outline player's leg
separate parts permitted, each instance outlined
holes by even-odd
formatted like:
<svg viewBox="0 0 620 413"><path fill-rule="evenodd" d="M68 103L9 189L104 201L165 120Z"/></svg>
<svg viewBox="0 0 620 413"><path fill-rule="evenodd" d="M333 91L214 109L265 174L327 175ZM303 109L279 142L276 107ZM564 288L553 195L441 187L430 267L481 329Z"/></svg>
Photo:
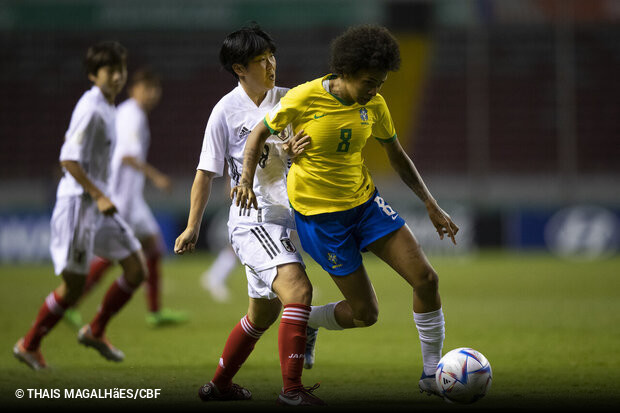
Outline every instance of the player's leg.
<svg viewBox="0 0 620 413"><path fill-rule="evenodd" d="M233 271L237 266L239 262L233 250L230 245L227 245L220 249L216 258L212 264L201 276L201 284L203 288L210 292L214 300L221 302L225 302L229 300L230 294L227 284L227 280Z"/></svg>
<svg viewBox="0 0 620 413"><path fill-rule="evenodd" d="M434 382L434 375L437 364L441 358L445 331L445 325L438 285L438 276L409 228L405 225L398 230L380 239L369 245L367 248L388 264L402 276L413 287L413 313L414 321L418 330L421 346L423 362L423 373L419 384L422 391L437 394Z"/></svg>
<svg viewBox="0 0 620 413"><path fill-rule="evenodd" d="M39 310L37 317L25 336L18 341L13 349L15 357L22 361L35 370L45 369L47 365L40 351L40 344L42 340L55 326L63 317L65 311L76 302L79 298L83 289L86 277L84 274L77 274L66 271L62 274L63 279L62 283L48 295Z"/></svg>
<svg viewBox="0 0 620 413"><path fill-rule="evenodd" d="M189 315L185 312L172 310L168 308L162 308L161 303L162 278L161 275L161 260L163 253L163 242L159 232L153 233L140 237L140 241L145 255L148 272L145 282L145 293L149 312L146 318L148 324L155 327L181 323L187 321Z"/></svg>
<svg viewBox="0 0 620 413"><path fill-rule="evenodd" d="M91 262L89 271L83 290L82 294L78 300L69 308L67 308L64 314L64 320L68 322L72 326L79 329L83 325L81 313L77 308L84 299L101 280L107 271L113 264L111 261L95 256Z"/></svg>
<svg viewBox="0 0 620 413"><path fill-rule="evenodd" d="M101 217L97 229L94 242L95 253L111 260L118 260L122 268L123 272L111 285L105 295L97 313L91 322L80 329L78 336L78 341L86 346L95 348L105 358L112 361L120 361L124 360L124 354L109 343L105 336L105 330L111 318L123 308L146 277L146 267L145 260L140 243L134 235L132 231L119 216L112 217Z"/></svg>
<svg viewBox="0 0 620 413"><path fill-rule="evenodd" d="M306 345L306 333L309 314L311 309L310 305L312 300L312 286L300 262L291 262L277 266L277 274L272 284L272 289L278 296L284 307L279 328L278 343L283 384L282 390L277 400L279 404L323 405L326 404L312 393L315 388L305 388L301 381L304 362L304 356Z"/></svg>
<svg viewBox="0 0 620 413"><path fill-rule="evenodd" d="M281 308L281 302L276 298L257 298L249 297L248 313L238 322L229 335L226 342L219 362L212 380L199 388L199 396L203 401L218 400L247 400L251 398L251 391L232 382L234 377L254 349L255 345L262 335L277 318Z"/></svg>
<svg viewBox="0 0 620 413"><path fill-rule="evenodd" d="M59 287L49 294L40 308L36 319L26 335L17 342L13 350L16 357L36 370L47 367L40 351L40 344L43 337L51 331L62 317L65 311L78 300L83 290L89 263L92 256L96 214L96 205L81 197L61 197L57 199L52 215L51 224L50 254L54 265L55 274L62 275L63 280Z"/></svg>

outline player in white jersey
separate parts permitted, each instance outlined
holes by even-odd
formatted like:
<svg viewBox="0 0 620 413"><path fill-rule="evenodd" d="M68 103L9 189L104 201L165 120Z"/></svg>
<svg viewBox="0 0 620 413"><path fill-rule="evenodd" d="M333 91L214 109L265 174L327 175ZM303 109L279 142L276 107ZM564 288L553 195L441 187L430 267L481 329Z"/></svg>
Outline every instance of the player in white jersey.
<svg viewBox="0 0 620 413"><path fill-rule="evenodd" d="M125 305L144 278L146 270L140 244L130 228L117 213L107 191L110 157L115 141L115 98L125 85L127 75L126 64L126 49L117 42L102 42L89 48L85 60L88 78L95 85L84 94L75 107L59 157L64 174L58 186L56 202L51 221L51 242L50 249L56 275L62 275L61 285L49 294L40 309L37 317L27 334L16 343L13 350L15 357L35 370L39 370L47 367L40 350L41 341L63 316L64 311L75 303L82 294L90 262L94 254L119 261L124 272L108 290L94 319L79 330L78 341L82 344L95 349L108 360L122 361L125 355L109 343L104 334L109 320Z"/></svg>
<svg viewBox="0 0 620 413"><path fill-rule="evenodd" d="M149 69L143 68L135 71L128 86L129 98L118 106L116 118L116 145L112 155L110 187L112 201L116 206L120 215L130 226L141 243L146 259L148 274L145 284L146 299L149 311L146 318L149 325L158 326L179 323L187 320L186 313L160 307L160 260L165 250L160 228L150 208L144 198L143 194L146 178L159 189L169 191L171 187L171 180L147 161L147 155L150 144L150 130L148 122L148 113L156 107L161 97L161 82L158 76ZM96 285L113 262L96 256L91 265L85 288L84 295ZM76 325L80 325L80 313L74 309L69 309L64 315Z"/></svg>
<svg viewBox="0 0 620 413"><path fill-rule="evenodd" d="M247 313L229 335L213 379L199 389L201 400L246 400L251 398L250 391L232 382L234 376L248 357L261 335L278 317L284 305L278 337L283 387L277 400L278 404L291 404L320 405L325 403L311 393L316 387L305 388L301 381L306 340L306 330L312 296L312 287L304 269L302 258L289 237L295 224L286 193L286 175L288 168L288 154L279 138L271 137L265 143L254 183L254 189L258 195L258 209L241 209L231 204L228 224L231 244L241 262L245 265L248 282L249 307ZM201 220L210 194L212 179L223 174L224 164L228 163L232 186L237 184L242 171L244 145L248 134L269 110L277 104L288 89L275 87L275 45L269 36L256 25L245 27L227 36L220 51L220 62L239 81L239 85L216 104L207 123L201 155L191 193L191 205L187 227L175 242L175 253L180 254L193 251L198 238ZM289 146L292 156L301 153L309 139L298 134Z"/></svg>

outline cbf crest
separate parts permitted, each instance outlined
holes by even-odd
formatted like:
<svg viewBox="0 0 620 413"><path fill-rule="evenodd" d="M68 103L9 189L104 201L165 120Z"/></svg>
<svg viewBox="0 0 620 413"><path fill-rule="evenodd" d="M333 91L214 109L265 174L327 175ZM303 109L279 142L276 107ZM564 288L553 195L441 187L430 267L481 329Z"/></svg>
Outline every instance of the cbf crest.
<svg viewBox="0 0 620 413"><path fill-rule="evenodd" d="M368 112L366 108L364 107L362 107L359 111L361 120L365 122L368 121Z"/></svg>
<svg viewBox="0 0 620 413"><path fill-rule="evenodd" d="M327 253L327 258L330 263L332 264L331 268L337 268L342 266L342 264L339 264L337 260L337 256L336 253L330 252Z"/></svg>

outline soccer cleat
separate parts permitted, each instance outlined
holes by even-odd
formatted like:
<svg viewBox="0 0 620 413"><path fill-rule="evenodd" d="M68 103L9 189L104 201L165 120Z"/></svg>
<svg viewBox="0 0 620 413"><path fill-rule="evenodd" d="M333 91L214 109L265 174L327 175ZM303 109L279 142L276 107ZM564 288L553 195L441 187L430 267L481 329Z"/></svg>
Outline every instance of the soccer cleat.
<svg viewBox="0 0 620 413"><path fill-rule="evenodd" d="M435 379L435 374L431 375L426 375L423 371L419 381L419 385L420 393L427 393L428 396L435 395L439 397L444 398L440 392L437 386Z"/></svg>
<svg viewBox="0 0 620 413"><path fill-rule="evenodd" d="M318 383L311 387L304 387L300 389L287 392L282 391L276 401L277 404L287 406L323 406L327 404L312 393L321 385Z"/></svg>
<svg viewBox="0 0 620 413"><path fill-rule="evenodd" d="M117 362L123 361L124 357L124 353L110 344L108 340L104 337L97 338L92 333L90 325L85 325L79 330L78 337L78 342L87 347L91 347L98 351L105 359Z"/></svg>
<svg viewBox="0 0 620 413"><path fill-rule="evenodd" d="M228 288L224 282L218 281L211 277L209 271L206 271L201 277L201 284L204 289L210 292L213 299L217 302L225 303L230 301L230 292Z"/></svg>
<svg viewBox="0 0 620 413"><path fill-rule="evenodd" d="M70 309L65 310L63 318L64 322L65 321L69 324L76 329L79 329L83 324L81 314L78 310L72 308L68 308Z"/></svg>
<svg viewBox="0 0 620 413"><path fill-rule="evenodd" d="M27 350L24 346L24 338L20 338L13 348L13 353L16 358L20 361L26 364L31 368L36 371L46 369L47 365L41 353L40 349L32 351Z"/></svg>
<svg viewBox="0 0 620 413"><path fill-rule="evenodd" d="M182 311L178 311L167 309L162 309L156 312L151 312L146 315L146 322L152 327L158 327L171 325L183 323L187 321L189 317L187 313Z"/></svg>
<svg viewBox="0 0 620 413"><path fill-rule="evenodd" d="M313 367L315 360L315 349L316 341L318 334L318 329L313 328L308 326L306 330L307 336L304 359L304 369L310 369Z"/></svg>
<svg viewBox="0 0 620 413"><path fill-rule="evenodd" d="M235 401L250 400L252 396L249 390L234 383L232 385L228 392L222 393L218 390L214 383L212 382L207 383L200 387L198 394L199 398L203 401Z"/></svg>

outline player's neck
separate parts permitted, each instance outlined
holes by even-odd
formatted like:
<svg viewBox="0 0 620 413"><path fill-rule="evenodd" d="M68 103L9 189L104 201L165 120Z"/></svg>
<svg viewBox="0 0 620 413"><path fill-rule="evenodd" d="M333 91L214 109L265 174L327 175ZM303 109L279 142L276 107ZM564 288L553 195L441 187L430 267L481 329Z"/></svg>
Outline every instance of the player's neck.
<svg viewBox="0 0 620 413"><path fill-rule="evenodd" d="M337 77L339 78L329 79L329 92L333 95L339 98L345 102L353 102L354 100L346 90L343 78Z"/></svg>
<svg viewBox="0 0 620 413"><path fill-rule="evenodd" d="M245 92L251 100L255 103L257 107L261 105L262 101L265 99L267 92L262 87L260 90L254 89L246 82L240 80L240 83Z"/></svg>

